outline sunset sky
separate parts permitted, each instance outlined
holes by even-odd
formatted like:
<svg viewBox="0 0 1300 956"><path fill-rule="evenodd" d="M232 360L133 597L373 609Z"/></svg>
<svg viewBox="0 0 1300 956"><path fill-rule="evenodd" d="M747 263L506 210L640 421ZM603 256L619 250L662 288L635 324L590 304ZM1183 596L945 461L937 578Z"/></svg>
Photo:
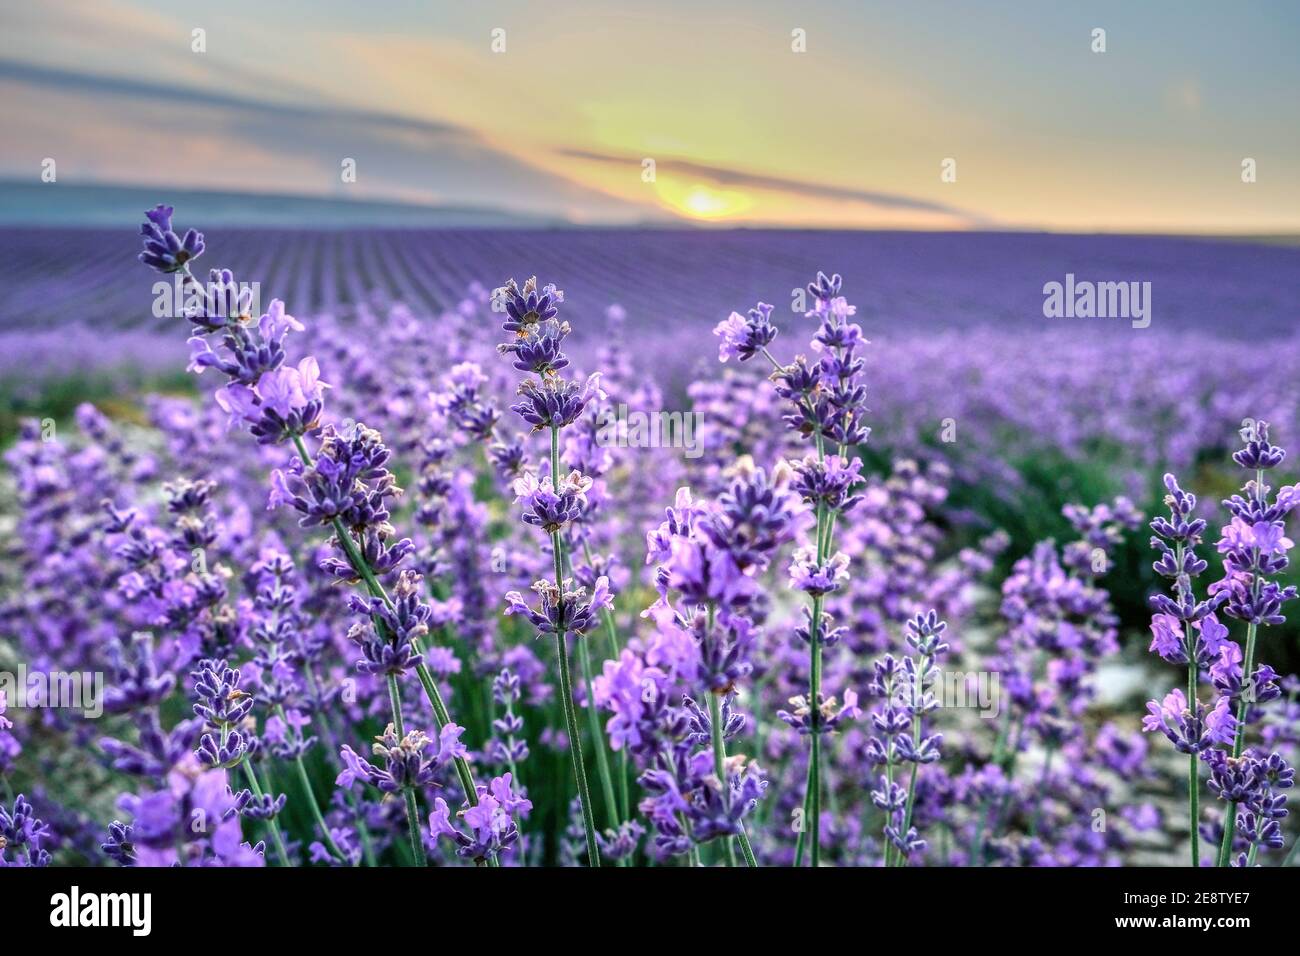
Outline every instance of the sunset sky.
<svg viewBox="0 0 1300 956"><path fill-rule="evenodd" d="M135 0L5 4L0 14L0 179L38 183L43 158L56 159L59 184L128 184L490 207L587 223L672 221L872 228L1300 232L1300 4L1281 2L1020 3L714 2L595 3L581 0L269 3L234 0L203 6ZM340 181L343 158L356 159L356 183ZM1241 163L1254 158L1259 181L1242 183ZM1106 53L1091 51L1093 28L1106 29ZM957 182L941 182L941 163L956 159ZM206 52L191 51L194 28L206 30ZM792 51L793 30L806 31L806 53ZM504 29L505 52L493 52L493 30ZM655 161L653 182L642 176L646 159Z"/></svg>

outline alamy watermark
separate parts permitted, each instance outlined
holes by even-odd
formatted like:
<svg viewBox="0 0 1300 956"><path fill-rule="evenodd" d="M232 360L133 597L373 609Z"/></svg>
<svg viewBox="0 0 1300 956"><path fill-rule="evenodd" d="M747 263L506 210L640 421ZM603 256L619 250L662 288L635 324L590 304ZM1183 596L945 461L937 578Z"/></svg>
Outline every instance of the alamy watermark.
<svg viewBox="0 0 1300 956"><path fill-rule="evenodd" d="M1152 316L1152 283L1148 281L1104 281L1076 280L1074 273L1066 273L1065 282L1049 281L1043 285L1043 315L1048 318L1113 318L1130 319L1132 328L1143 329L1150 325Z"/></svg>
<svg viewBox="0 0 1300 956"><path fill-rule="evenodd" d="M999 671L978 671L944 670L936 668L925 682L918 697L928 697L939 709L974 709L981 719L996 719L1001 712L1001 680ZM891 699L896 708L906 708L911 704L913 693L912 683L904 673L900 673L894 683Z"/></svg>
<svg viewBox="0 0 1300 956"><path fill-rule="evenodd" d="M228 273L217 273L205 283L197 284L178 273L173 276L172 281L158 280L152 287L153 297L152 314L158 318L178 318L195 314L236 320L254 318L261 315L260 281L245 282L237 280Z"/></svg>
<svg viewBox="0 0 1300 956"><path fill-rule="evenodd" d="M601 408L597 418L596 444L603 447L633 448L681 448L686 459L698 459L704 453L699 431L704 414L697 411L650 411L630 410L626 404Z"/></svg>
<svg viewBox="0 0 1300 956"><path fill-rule="evenodd" d="M130 929L135 937L149 936L151 932L152 894L146 892L120 893L98 892L83 892L74 884L67 893L57 893L51 896L50 926L57 928L94 928L117 927Z"/></svg>
<svg viewBox="0 0 1300 956"><path fill-rule="evenodd" d="M982 719L996 719L1001 712L1001 688L1000 671L980 671L940 670L926 689L934 696L940 708L974 709Z"/></svg>
<svg viewBox="0 0 1300 956"><path fill-rule="evenodd" d="M14 709L34 708L76 710L88 719L97 719L103 715L104 672L28 671L25 665L19 663L17 672L0 671L0 693L5 696L7 706Z"/></svg>

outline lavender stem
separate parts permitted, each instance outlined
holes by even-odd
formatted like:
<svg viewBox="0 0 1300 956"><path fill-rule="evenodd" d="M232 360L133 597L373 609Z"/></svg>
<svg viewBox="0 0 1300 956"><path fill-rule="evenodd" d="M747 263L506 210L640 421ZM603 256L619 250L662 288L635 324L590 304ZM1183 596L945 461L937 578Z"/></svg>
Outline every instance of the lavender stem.
<svg viewBox="0 0 1300 956"><path fill-rule="evenodd" d="M403 792L410 839L415 861L417 866L427 866L427 858L420 833L419 814L414 792L411 786L403 786ZM388 673L387 682L390 705L393 715L394 729L399 741L405 737L404 725L401 710L400 690L396 674Z"/></svg>
<svg viewBox="0 0 1300 956"><path fill-rule="evenodd" d="M285 847L279 825L273 817L267 821L277 853L281 860L281 866L290 866L290 859ZM264 791L257 778L251 759L246 759L243 763L246 778L254 795L260 801L264 795Z"/></svg>
<svg viewBox="0 0 1300 956"><path fill-rule="evenodd" d="M565 632L556 631L556 642L561 688L561 697L578 793L583 820L590 867L600 867L600 859L590 795L582 750L582 742L576 716ZM551 535L555 579L559 600L563 600L564 588L563 561L564 550L561 534L556 530ZM551 426L551 481L554 488L559 489L559 427Z"/></svg>
<svg viewBox="0 0 1300 956"><path fill-rule="evenodd" d="M1230 864L1236 824L1236 802L1229 801L1224 821L1224 834L1218 857L1217 865L1224 868ZM1245 732L1248 703L1244 692L1239 702L1236 715L1237 727L1232 754L1234 759L1240 758L1244 747ZM1252 620L1247 624L1247 639L1242 674L1247 677L1253 672L1258 623ZM1253 575L1252 588L1252 604L1258 599L1262 577L1257 572ZM1256 495L1263 497L1263 468L1257 468L1255 474ZM1258 563L1258 551L1256 550L1256 563Z"/></svg>
<svg viewBox="0 0 1300 956"><path fill-rule="evenodd" d="M302 760L301 756L295 756L294 761L299 781L307 801L308 805L321 832L326 845L332 854L341 862L348 863L347 857L338 846L331 833L312 789L310 779ZM276 705L276 711L281 720L288 726L288 719L281 705Z"/></svg>

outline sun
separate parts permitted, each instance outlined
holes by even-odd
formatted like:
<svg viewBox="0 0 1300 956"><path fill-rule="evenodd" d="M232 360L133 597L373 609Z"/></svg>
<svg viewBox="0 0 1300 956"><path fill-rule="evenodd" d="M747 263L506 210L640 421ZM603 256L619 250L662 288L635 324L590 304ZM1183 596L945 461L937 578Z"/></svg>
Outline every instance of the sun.
<svg viewBox="0 0 1300 956"><path fill-rule="evenodd" d="M724 190L698 183L684 184L660 180L658 192L665 204L681 214L698 220L716 220L733 216L748 209L753 204L750 196L734 190Z"/></svg>

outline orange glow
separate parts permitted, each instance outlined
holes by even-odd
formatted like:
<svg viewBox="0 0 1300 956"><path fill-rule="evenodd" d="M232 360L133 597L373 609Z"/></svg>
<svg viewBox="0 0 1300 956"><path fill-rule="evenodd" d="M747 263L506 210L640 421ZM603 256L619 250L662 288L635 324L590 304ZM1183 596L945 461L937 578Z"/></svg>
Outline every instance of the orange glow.
<svg viewBox="0 0 1300 956"><path fill-rule="evenodd" d="M702 220L718 220L739 214L750 208L752 201L746 194L732 190L722 190L697 183L684 188L666 182L657 190L662 200L673 210L690 217Z"/></svg>

